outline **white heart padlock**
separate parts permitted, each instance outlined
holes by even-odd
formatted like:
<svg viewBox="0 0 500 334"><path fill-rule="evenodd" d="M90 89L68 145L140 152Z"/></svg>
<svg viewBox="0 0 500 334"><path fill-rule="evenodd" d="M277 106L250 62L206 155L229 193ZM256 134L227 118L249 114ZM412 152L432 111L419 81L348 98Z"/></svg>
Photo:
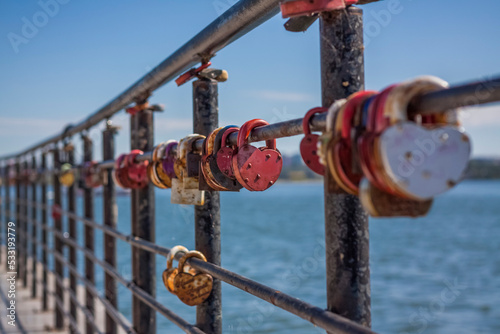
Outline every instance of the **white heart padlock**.
<svg viewBox="0 0 500 334"><path fill-rule="evenodd" d="M457 127L445 126L432 129L428 129L411 122L400 122L388 128L382 134L378 143L381 161L387 176L396 188L409 197L420 200L430 199L450 189L462 179L468 164L471 150L471 144L468 136Z"/></svg>

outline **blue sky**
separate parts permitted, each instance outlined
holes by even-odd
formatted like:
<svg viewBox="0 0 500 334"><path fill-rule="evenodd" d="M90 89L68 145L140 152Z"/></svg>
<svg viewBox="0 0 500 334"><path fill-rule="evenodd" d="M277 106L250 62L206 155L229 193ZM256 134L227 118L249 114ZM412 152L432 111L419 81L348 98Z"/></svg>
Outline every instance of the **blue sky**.
<svg viewBox="0 0 500 334"><path fill-rule="evenodd" d="M26 21L43 20L39 13L43 9L38 1L2 0L0 4L0 102L0 155L16 152L63 129L66 124L79 121L111 100L207 25L236 0L203 0L179 1L157 0L114 0L104 1L60 0L59 9L35 32L31 31L25 42L14 47L9 39L15 34L21 36ZM453 84L500 75L500 46L498 42L500 2L491 0L483 1L480 6L472 6L471 0L400 0L396 11L387 16L390 0L364 6L366 47L365 69L367 89L380 89L392 83L425 74L437 75ZM303 116L308 109L320 104L319 39L317 22L305 33L288 33L282 26L285 21L278 15L217 54L213 61L214 66L229 71L229 81L220 85L220 125L241 124L247 120L258 117L274 122ZM166 104L166 110L156 115L155 142L180 138L190 133L192 108L191 84L178 87L172 82L155 92L151 102ZM464 110L464 125L473 139L473 151L475 156L500 156L500 148L494 144L500 142L500 108L496 105ZM118 153L128 149L128 118L123 111L114 116L115 123L124 126L118 137ZM300 137L278 140L278 148L287 153L297 152ZM96 158L100 159L100 125L90 133L96 140ZM55 0L41 0L47 3Z"/></svg>

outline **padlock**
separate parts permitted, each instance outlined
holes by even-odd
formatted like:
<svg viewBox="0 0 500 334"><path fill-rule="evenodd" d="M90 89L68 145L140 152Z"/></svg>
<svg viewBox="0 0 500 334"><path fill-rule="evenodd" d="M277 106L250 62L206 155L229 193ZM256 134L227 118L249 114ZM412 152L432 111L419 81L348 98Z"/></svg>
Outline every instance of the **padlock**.
<svg viewBox="0 0 500 334"><path fill-rule="evenodd" d="M82 174L84 182L85 187L88 188L96 188L102 185L103 183L103 175L100 170L96 161L88 161L83 164L82 170Z"/></svg>
<svg viewBox="0 0 500 334"><path fill-rule="evenodd" d="M432 206L433 200L419 201L405 197L395 189L389 186L385 179L384 173L378 165L379 158L374 152L373 147L377 142L382 131L384 131L386 119L381 117L381 111L378 107L384 104L390 91L396 86L390 86L377 95L366 100L364 104L361 108L361 113L366 115L364 122L366 127L365 133L358 139L358 146L359 158L365 178L361 180L359 188L359 197L363 206L371 216L378 217L396 217L401 216L416 217L426 215Z"/></svg>
<svg viewBox="0 0 500 334"><path fill-rule="evenodd" d="M174 170L174 166L176 158L176 154L174 154L174 148L177 148L179 143L174 140L172 140L167 142L166 149L165 147L164 157L162 161L163 169L167 175L170 179L173 179L177 177Z"/></svg>
<svg viewBox="0 0 500 334"><path fill-rule="evenodd" d="M251 191L264 191L273 185L279 177L281 172L283 163L281 154L276 148L276 139L268 140L265 147L256 148L248 143L248 139L252 130L259 126L269 125L269 123L260 119L254 119L243 124L238 134L238 145L237 150L233 156L232 161L233 170L236 178L242 186Z"/></svg>
<svg viewBox="0 0 500 334"><path fill-rule="evenodd" d="M177 178L172 179L171 203L175 204L196 205L203 205L205 194L203 190L199 190L199 181L198 177L188 176L187 164L188 152L192 152L194 141L205 138L204 136L193 134L180 140L177 149L177 157L174 163L174 171L177 177Z"/></svg>
<svg viewBox="0 0 500 334"><path fill-rule="evenodd" d="M115 183L117 185L122 188L127 189L129 188L129 183L126 169L125 162L126 154L120 154L115 161L114 168L112 176Z"/></svg>
<svg viewBox="0 0 500 334"><path fill-rule="evenodd" d="M233 125L230 125L220 129L215 135L212 149L210 149L210 142L207 149L211 152L205 160L205 172L209 174L211 181L221 188L221 191L239 191L242 187L238 182L234 176L234 172L232 170L232 162L233 148L226 146L227 137L232 133L238 132L239 128ZM224 166L222 171L219 165Z"/></svg>
<svg viewBox="0 0 500 334"><path fill-rule="evenodd" d="M64 186L69 187L73 185L75 181L75 173L73 169L71 164L67 163L65 163L61 166L59 178L60 183Z"/></svg>
<svg viewBox="0 0 500 334"><path fill-rule="evenodd" d="M148 161L137 161L136 157L143 154L143 152L139 150L133 150L128 154L121 154L115 161L115 167L113 173L113 177L116 184L125 189L139 189L145 187L148 183L148 176L147 167L149 163Z"/></svg>
<svg viewBox="0 0 500 334"><path fill-rule="evenodd" d="M148 185L148 181L147 167L150 161L137 161L136 157L145 153L140 150L133 150L125 157L125 163L127 171L127 176L130 183L130 189L140 189L145 187Z"/></svg>
<svg viewBox="0 0 500 334"><path fill-rule="evenodd" d="M214 144L216 136L222 128L221 126L210 133L205 140L203 144L202 154L200 166L200 171L204 180L211 190L222 191L226 189L218 184L214 179L210 166L209 161L209 157L213 155L214 149Z"/></svg>
<svg viewBox="0 0 500 334"><path fill-rule="evenodd" d="M168 174L164 169L163 156L166 152L167 147L176 141L171 140L166 142L161 143L155 147L152 156L152 162L148 166L148 173L150 180L153 184L159 188L164 189L171 188L172 184L171 178Z"/></svg>
<svg viewBox="0 0 500 334"><path fill-rule="evenodd" d="M382 169L387 184L395 190L409 198L420 200L430 199L448 190L460 182L467 167L470 158L471 146L469 138L459 126L457 111L452 109L443 116L436 116L433 123L422 125L411 121L408 116L408 106L411 100L430 91L440 90L448 87L447 83L435 77L422 77L400 84L388 93L385 103L378 105L389 124L384 130L374 148L375 154L380 160L377 165Z"/></svg>
<svg viewBox="0 0 500 334"><path fill-rule="evenodd" d="M339 138L335 136L335 123L339 112L345 103L345 99L335 100L328 110L326 121L326 126L325 130L318 139L317 150L320 163L325 166L325 175L327 172L333 177L330 166L333 164L332 154L335 143ZM334 178L335 182L329 182L329 188L326 190L330 193L336 193L338 194L345 193L345 190L339 186L338 182Z"/></svg>
<svg viewBox="0 0 500 334"><path fill-rule="evenodd" d="M321 113L327 112L329 109L321 107L317 107L308 111L304 117L302 123L303 130L305 137L301 140L300 147L300 152L301 156L307 167L308 167L314 172L320 175L324 175L325 171L325 166L319 162L318 147L318 141L320 136L316 134L311 134L310 123L310 119L315 115Z"/></svg>
<svg viewBox="0 0 500 334"><path fill-rule="evenodd" d="M332 145L332 151L328 152L331 155L332 163L329 167L332 175L340 187L349 194L358 195L359 191L359 183L364 174L356 173L353 168L353 136L353 121L356 115L360 113L363 102L378 92L372 91L363 91L351 95L343 105L339 112L335 121L335 127L334 131L335 141Z"/></svg>
<svg viewBox="0 0 500 334"><path fill-rule="evenodd" d="M57 204L53 204L51 210L51 215L53 219L57 220L61 219L62 215L62 210L61 206Z"/></svg>
<svg viewBox="0 0 500 334"><path fill-rule="evenodd" d="M417 217L425 215L429 212L433 202L432 200L418 201L406 198L398 197L381 190L372 184L364 177L359 184L359 194L361 202L363 206L370 216L375 217Z"/></svg>
<svg viewBox="0 0 500 334"><path fill-rule="evenodd" d="M218 169L227 177L233 181L237 181L235 177L232 165L232 160L235 150L238 146L227 146L227 141L228 137L231 133L235 133L239 131L239 127L233 126L228 126L217 135L215 144L216 146L220 145L220 148L215 150L217 155L216 160ZM241 189L241 185L228 185L228 188L233 187ZM218 139L221 135L220 140ZM214 166L214 170L216 169Z"/></svg>
<svg viewBox="0 0 500 334"><path fill-rule="evenodd" d="M178 272L174 279L174 290L178 298L184 303L190 306L198 305L205 301L210 296L213 285L213 278L209 274L196 272L195 274L185 272L184 267L186 260L192 257L198 258L206 262L206 258L201 252L195 251L189 251L179 261Z"/></svg>
<svg viewBox="0 0 500 334"><path fill-rule="evenodd" d="M180 252L189 253L188 249L181 245L173 246L167 256L167 267L164 271L162 275L163 282L168 291L172 293L172 294L176 294L175 290L174 281L175 276L178 274L178 268L173 268L173 262L177 253ZM196 274L196 271L188 265L184 265L184 271L192 274Z"/></svg>

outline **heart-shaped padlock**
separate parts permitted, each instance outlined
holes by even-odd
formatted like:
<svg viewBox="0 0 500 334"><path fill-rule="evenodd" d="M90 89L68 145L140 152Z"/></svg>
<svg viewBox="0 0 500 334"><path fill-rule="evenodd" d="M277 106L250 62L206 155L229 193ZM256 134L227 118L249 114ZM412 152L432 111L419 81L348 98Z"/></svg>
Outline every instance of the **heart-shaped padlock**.
<svg viewBox="0 0 500 334"><path fill-rule="evenodd" d="M260 119L254 119L243 124L238 134L238 146L237 151L233 156L232 163L235 176L238 181L242 186L251 191L264 191L273 185L279 177L282 169L283 161L280 153L276 148L276 139L268 140L265 147L257 148L248 144L248 141L251 131L258 126L268 125L269 123Z"/></svg>
<svg viewBox="0 0 500 334"><path fill-rule="evenodd" d="M201 273L192 274L184 272L184 267L186 260L192 257L198 258L206 262L205 256L201 253L197 251L189 251L179 261L178 272L174 279L174 290L180 300L184 303L190 306L198 305L205 301L210 296L213 285L213 278L209 274Z"/></svg>
<svg viewBox="0 0 500 334"><path fill-rule="evenodd" d="M410 121L408 106L415 97L428 92L445 88L449 85L438 78L426 76L402 83L389 92L386 100L381 106L383 115L391 125L384 130L374 148L374 153L378 158L378 164L382 170L387 184L406 197L421 200L429 199L451 188L461 180L469 161L471 148L470 141L467 135L459 128L457 110L449 110L444 116L434 118L435 123L418 124Z"/></svg>
<svg viewBox="0 0 500 334"><path fill-rule="evenodd" d="M208 158L208 162L213 180L219 185L223 187L225 191L239 191L242 187L238 182L234 176L234 172L232 170L232 157L234 153L233 147L226 146L226 142L229 135L239 131L239 128L233 125L222 128L216 135L213 148L213 153ZM220 168L221 165L223 169Z"/></svg>
<svg viewBox="0 0 500 334"><path fill-rule="evenodd" d="M176 294L174 283L175 276L179 273L178 268L173 268L173 262L175 258L177 253L182 252L187 253L189 252L187 248L181 245L173 246L167 256L167 267L164 271L162 275L162 279L164 284L168 291L172 293L172 294ZM184 265L184 271L195 275L196 271L188 265Z"/></svg>
<svg viewBox="0 0 500 334"><path fill-rule="evenodd" d="M223 129L221 127L214 130L208 135L203 144L202 154L200 166L200 170L205 181L208 186L211 190L222 191L226 190L224 187L217 183L213 176L212 170L211 170L209 162L209 158L213 155L213 151L215 139L217 134Z"/></svg>
<svg viewBox="0 0 500 334"><path fill-rule="evenodd" d="M448 190L460 181L467 167L470 155L470 140L465 134L456 128L448 126L441 127L434 129L427 129L410 122L400 122L396 125L389 127L381 136L378 149L385 172L389 179L404 193L409 197L422 200L431 198Z"/></svg>
<svg viewBox="0 0 500 334"><path fill-rule="evenodd" d="M136 157L145 153L140 150L133 150L126 156L125 163L127 167L128 177L131 184L131 189L138 189L146 187L148 183L147 168L149 161L137 161Z"/></svg>
<svg viewBox="0 0 500 334"><path fill-rule="evenodd" d="M329 109L321 107L317 107L309 110L304 117L302 123L303 130L305 137L301 140L300 147L300 152L301 156L307 167L311 169L314 172L320 175L324 175L325 171L325 166L321 164L320 159L318 153L318 141L320 136L316 134L311 134L310 123L310 119L315 115L321 113L327 112Z"/></svg>

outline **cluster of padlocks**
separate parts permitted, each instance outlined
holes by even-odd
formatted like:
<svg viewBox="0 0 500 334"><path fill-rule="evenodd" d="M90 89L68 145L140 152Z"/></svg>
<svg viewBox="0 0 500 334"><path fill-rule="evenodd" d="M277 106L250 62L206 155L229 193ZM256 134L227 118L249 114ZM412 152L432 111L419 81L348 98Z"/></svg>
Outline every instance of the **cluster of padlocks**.
<svg viewBox="0 0 500 334"><path fill-rule="evenodd" d="M364 207L373 216L421 216L427 213L435 196L448 190L460 181L468 164L471 149L470 140L458 123L458 110L438 111L424 115L414 115L409 112L409 105L414 98L428 92L447 88L447 83L435 77L422 77L388 87L380 92L364 91L353 94L346 99L338 100L329 108L313 108L307 112L302 123L305 136L300 145L300 151L305 164L313 171L321 175L328 173L335 180L338 187L335 191L359 196ZM243 188L252 191L264 191L273 185L280 176L283 163L281 155L276 146L276 139L268 140L265 146L258 148L249 144L249 136L256 127L268 125L265 120L255 119L242 124L241 128L233 125L218 128L206 136L192 134L177 141L171 140L158 144L152 153L151 161L136 158L145 153L137 149L116 158L113 174L116 184L126 189L140 189L151 183L162 189L172 188L171 202L176 204L203 205L206 191L238 191ZM97 162L88 162L81 168L82 178L86 187L98 187L103 181ZM311 133L310 120L319 113L326 113L326 127L322 135ZM61 169L60 180L63 185L74 183L71 166L64 164ZM227 138L237 132L237 145L232 145ZM195 143L203 141L201 151Z"/></svg>
<svg viewBox="0 0 500 334"><path fill-rule="evenodd" d="M194 257L206 262L205 256L200 251L188 251L188 249L182 246L175 246L170 251L167 257L167 267L162 274L163 282L168 291L176 296L184 303L190 306L199 305L209 297L213 287L213 278L209 274L201 273L197 271L186 263L187 259ZM178 263L178 268L173 268L173 262L178 252L184 253Z"/></svg>
<svg viewBox="0 0 500 334"><path fill-rule="evenodd" d="M276 139L266 141L266 146L258 148L249 144L248 139L252 130L258 126L269 125L265 120L255 119L244 123L240 128L233 125L218 128L205 137L197 134L192 134L177 141L172 140L158 144L153 152L151 161L137 161L136 156L144 153L137 150L119 156L115 163L114 178L117 184L123 188L136 189L144 187L150 180L156 187L164 189L172 187L171 202L176 204L203 205L204 201L204 194L205 190L228 191L238 191L243 188L253 191L264 191L273 185L279 177L282 169L282 158L280 153L276 148ZM229 135L238 132L237 146L229 145L227 139ZM200 140L204 141L201 152L197 151L195 143Z"/></svg>

